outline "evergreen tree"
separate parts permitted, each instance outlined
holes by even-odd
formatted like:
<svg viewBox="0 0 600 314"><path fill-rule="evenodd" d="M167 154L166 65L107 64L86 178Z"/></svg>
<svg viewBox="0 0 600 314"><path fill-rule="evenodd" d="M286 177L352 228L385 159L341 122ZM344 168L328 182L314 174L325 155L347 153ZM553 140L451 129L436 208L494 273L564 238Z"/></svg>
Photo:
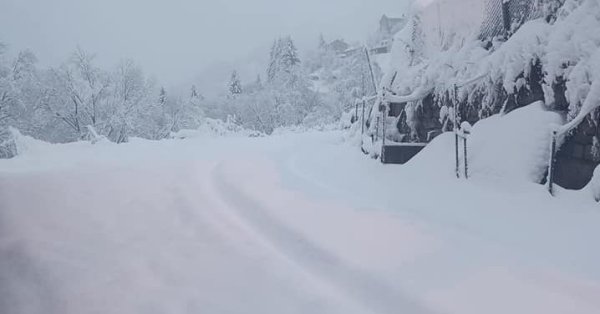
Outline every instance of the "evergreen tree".
<svg viewBox="0 0 600 314"><path fill-rule="evenodd" d="M199 94L198 93L195 85L192 85L191 90L191 98L199 98Z"/></svg>
<svg viewBox="0 0 600 314"><path fill-rule="evenodd" d="M318 48L321 50L325 49L327 44L322 33L321 33L319 37L319 43Z"/></svg>
<svg viewBox="0 0 600 314"><path fill-rule="evenodd" d="M298 56L298 52L293 41L290 36L288 36L282 40L281 45L281 54L280 61L282 70L288 73L292 73L296 66L300 64L300 60Z"/></svg>
<svg viewBox="0 0 600 314"><path fill-rule="evenodd" d="M267 72L267 81L270 83L274 81L279 71L279 66L281 55L281 39L276 39L273 43L270 53L270 57Z"/></svg>
<svg viewBox="0 0 600 314"><path fill-rule="evenodd" d="M229 84L229 92L231 96L235 98L237 95L242 94L243 90L242 89L242 85L238 75L237 71L233 70Z"/></svg>
<svg viewBox="0 0 600 314"><path fill-rule="evenodd" d="M267 71L269 85L285 85L294 82L297 75L299 71L300 59L298 56L298 51L293 41L290 36L277 39L272 46L269 65Z"/></svg>
<svg viewBox="0 0 600 314"><path fill-rule="evenodd" d="M159 102L162 106L163 105L166 103L167 97L167 93L163 86L161 87L159 95Z"/></svg>

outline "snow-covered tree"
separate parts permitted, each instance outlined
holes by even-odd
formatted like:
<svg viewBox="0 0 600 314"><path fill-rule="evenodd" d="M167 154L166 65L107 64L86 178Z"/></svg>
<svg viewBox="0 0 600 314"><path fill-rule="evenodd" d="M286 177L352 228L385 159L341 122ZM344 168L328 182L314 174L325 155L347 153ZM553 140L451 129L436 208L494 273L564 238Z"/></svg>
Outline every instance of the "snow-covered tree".
<svg viewBox="0 0 600 314"><path fill-rule="evenodd" d="M204 100L204 96L198 91L196 85L192 85L191 90L190 88L191 93L190 96L192 99L196 99L202 101L200 100Z"/></svg>
<svg viewBox="0 0 600 314"><path fill-rule="evenodd" d="M326 46L327 44L322 33L319 36L318 49L321 50L326 49Z"/></svg>
<svg viewBox="0 0 600 314"><path fill-rule="evenodd" d="M167 93L164 87L161 87L159 95L159 103L162 104L166 103L167 97Z"/></svg>
<svg viewBox="0 0 600 314"><path fill-rule="evenodd" d="M234 70L231 75L231 76L228 87L230 97L234 98L239 95L243 93L242 85L238 73Z"/></svg>
<svg viewBox="0 0 600 314"><path fill-rule="evenodd" d="M275 79L280 70L280 62L282 51L281 52L282 43L280 37L273 42L270 52L269 62L267 70L267 82L272 83Z"/></svg>
<svg viewBox="0 0 600 314"><path fill-rule="evenodd" d="M9 101L11 100L13 91L12 87L9 67L7 66L4 55L6 49L6 45L0 41L0 129L7 127L8 123L8 111Z"/></svg>
<svg viewBox="0 0 600 314"><path fill-rule="evenodd" d="M139 119L141 113L149 108L149 91L152 87L152 82L147 81L141 68L131 60L127 59L120 62L112 76L113 83L111 91L110 107L106 113L107 117L106 133L109 139L117 143L127 142L131 134L134 134L134 130L149 122L144 120Z"/></svg>
<svg viewBox="0 0 600 314"><path fill-rule="evenodd" d="M80 138L85 135L87 125L94 127L102 127L108 117L105 114L108 106L110 87L111 83L109 74L98 67L93 63L94 55L78 48L67 62L58 68L50 69L46 78L45 96L42 103L43 109L63 123L71 130L71 134L68 138Z"/></svg>
<svg viewBox="0 0 600 314"><path fill-rule="evenodd" d="M283 71L289 73L293 72L297 67L300 63L300 59L298 56L298 52L296 47L291 37L289 36L282 39L280 43L281 45L280 61L279 62L281 67L280 71Z"/></svg>
<svg viewBox="0 0 600 314"><path fill-rule="evenodd" d="M12 158L16 153L14 144L11 140L11 135L8 128L9 118L8 107L12 101L13 95L13 91L10 76L10 71L5 61L4 56L6 45L0 42L0 158Z"/></svg>

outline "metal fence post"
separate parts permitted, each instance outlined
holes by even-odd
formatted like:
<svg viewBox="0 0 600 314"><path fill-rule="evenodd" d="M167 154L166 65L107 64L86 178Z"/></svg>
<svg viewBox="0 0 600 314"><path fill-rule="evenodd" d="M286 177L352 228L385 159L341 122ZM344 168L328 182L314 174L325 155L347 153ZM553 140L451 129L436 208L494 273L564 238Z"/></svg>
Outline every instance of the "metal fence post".
<svg viewBox="0 0 600 314"><path fill-rule="evenodd" d="M553 197L554 195L554 177L556 153L557 139L557 131L553 131L552 134L551 155L548 172L548 188L549 192Z"/></svg>
<svg viewBox="0 0 600 314"><path fill-rule="evenodd" d="M364 133L365 121L365 104L366 102L364 98L363 97L362 106L362 110L361 127L361 135L365 134Z"/></svg>
<svg viewBox="0 0 600 314"><path fill-rule="evenodd" d="M379 140L378 135L379 137L379 129L380 117L377 117L376 121L375 130L375 137L374 135L375 142Z"/></svg>
<svg viewBox="0 0 600 314"><path fill-rule="evenodd" d="M468 167L468 159L467 150L468 152L467 145L467 133L465 133L463 138L464 142L464 171L465 179L467 179L469 178Z"/></svg>
<svg viewBox="0 0 600 314"><path fill-rule="evenodd" d="M459 146L458 123L457 118L458 120L458 88L455 84L454 87L454 119L453 119L455 138L455 156L456 166L455 170L457 178L460 178L460 174L459 155Z"/></svg>
<svg viewBox="0 0 600 314"><path fill-rule="evenodd" d="M385 163L385 154L386 134L386 121L387 111L387 107L385 107L383 111L382 109L382 140L381 157L381 161Z"/></svg>

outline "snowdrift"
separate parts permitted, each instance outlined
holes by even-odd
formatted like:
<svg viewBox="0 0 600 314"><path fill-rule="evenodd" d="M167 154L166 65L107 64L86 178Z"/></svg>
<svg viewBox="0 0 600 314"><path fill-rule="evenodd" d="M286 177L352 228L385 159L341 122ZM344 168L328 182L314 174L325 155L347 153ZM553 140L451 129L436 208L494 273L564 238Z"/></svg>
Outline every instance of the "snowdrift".
<svg viewBox="0 0 600 314"><path fill-rule="evenodd" d="M538 183L542 181L546 173L550 157L551 131L562 123L562 118L559 114L546 110L543 102L537 102L504 115L498 114L486 119L481 120L474 125L467 144L468 150L468 164L470 176L476 178L500 179L515 182L527 182ZM454 133L450 132L441 135L434 140L418 155L406 165L419 169L422 173L442 173L448 175L454 175L455 163L455 144ZM463 145L461 139L459 147L461 168L463 164Z"/></svg>
<svg viewBox="0 0 600 314"><path fill-rule="evenodd" d="M88 132L81 141L69 143L55 144L36 139L30 136L25 135L15 128L8 129L8 136L6 140L0 142L0 153L6 153L6 158L19 157L34 158L39 163L45 162L44 158L49 156L49 154L59 154L60 150L66 150L77 151L82 147L98 147L131 145L144 146L157 141L140 138L131 137L128 143L118 144L110 141L103 136L99 135L89 126ZM230 121L224 121L206 118L198 129L192 130L182 130L171 134L168 139L206 139L222 137L261 137L265 135L261 132L245 129L238 125ZM106 153L110 150L86 149L87 152ZM67 159L60 162L67 164ZM0 160L5 155L0 154Z"/></svg>
<svg viewBox="0 0 600 314"><path fill-rule="evenodd" d="M49 147L53 145L49 143L41 140L38 140L32 137L24 135L17 129L10 127L9 130L9 139L6 141L11 143L13 157L25 153L39 154L41 152L45 151Z"/></svg>
<svg viewBox="0 0 600 314"><path fill-rule="evenodd" d="M551 154L551 132L558 126L562 124L562 117L557 113L545 110L543 102L538 102L516 110L504 116L498 114L482 120L475 124L468 142L468 161L472 176L511 178L517 181L526 181L538 183L543 180L547 170Z"/></svg>

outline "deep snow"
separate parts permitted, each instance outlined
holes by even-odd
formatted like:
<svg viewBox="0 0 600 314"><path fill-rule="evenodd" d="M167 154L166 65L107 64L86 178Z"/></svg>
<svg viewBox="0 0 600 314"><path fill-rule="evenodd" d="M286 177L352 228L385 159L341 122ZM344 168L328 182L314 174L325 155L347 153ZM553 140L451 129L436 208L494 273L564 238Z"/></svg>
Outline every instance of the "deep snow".
<svg viewBox="0 0 600 314"><path fill-rule="evenodd" d="M338 132L330 131L255 138L230 137L224 138L199 137L158 142L137 140L125 145L80 143L64 145L40 145L32 140L19 158L0 161L0 313L449 313L472 314L489 313L600 313L600 254L597 241L600 237L600 213L596 202L578 193L562 193L557 199L549 196L544 187L524 180L508 183L478 175L469 181L454 179L452 145L446 134L406 166L383 165L364 156Z"/></svg>

